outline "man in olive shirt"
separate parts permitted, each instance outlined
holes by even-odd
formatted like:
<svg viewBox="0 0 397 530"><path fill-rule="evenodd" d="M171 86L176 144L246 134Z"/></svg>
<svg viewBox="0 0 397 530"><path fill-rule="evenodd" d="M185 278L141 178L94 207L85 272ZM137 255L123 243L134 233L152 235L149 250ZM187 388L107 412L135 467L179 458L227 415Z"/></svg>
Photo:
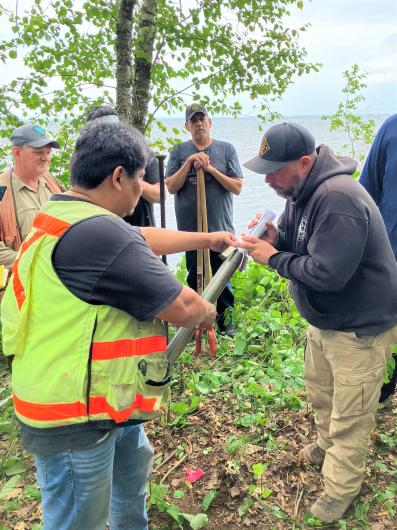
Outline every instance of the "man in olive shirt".
<svg viewBox="0 0 397 530"><path fill-rule="evenodd" d="M14 263L19 247L31 229L33 218L41 207L46 203L53 193L64 191L48 172L51 160L52 148L60 148L59 144L52 138L48 137L45 130L40 125L25 125L16 129L11 138L13 146L13 153L14 163L13 167L0 175L0 265L10 269Z"/></svg>

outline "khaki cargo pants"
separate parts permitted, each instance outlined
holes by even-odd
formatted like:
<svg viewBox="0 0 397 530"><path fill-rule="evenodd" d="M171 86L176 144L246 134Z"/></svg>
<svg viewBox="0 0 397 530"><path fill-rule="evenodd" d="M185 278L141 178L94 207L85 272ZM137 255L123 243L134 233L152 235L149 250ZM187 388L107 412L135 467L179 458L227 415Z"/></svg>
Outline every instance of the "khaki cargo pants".
<svg viewBox="0 0 397 530"><path fill-rule="evenodd" d="M307 345L305 355L305 378L306 388L315 411L315 420L318 436L317 443L326 453L322 470L325 484L325 492L332 497L339 499L358 494L364 477L365 461L369 447L370 435L375 423L375 415L385 372L386 362L391 355L392 344L397 340L397 326L376 336L357 337L354 332L339 332L328 330L322 330L310 325L307 334Z"/></svg>

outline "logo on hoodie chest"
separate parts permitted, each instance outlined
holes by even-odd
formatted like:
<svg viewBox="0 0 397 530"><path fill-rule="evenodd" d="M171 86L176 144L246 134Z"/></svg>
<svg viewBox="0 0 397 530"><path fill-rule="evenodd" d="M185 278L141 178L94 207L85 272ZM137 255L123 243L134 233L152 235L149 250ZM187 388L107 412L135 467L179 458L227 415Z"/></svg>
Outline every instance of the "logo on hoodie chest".
<svg viewBox="0 0 397 530"><path fill-rule="evenodd" d="M307 216L302 216L301 221L299 225L297 236L297 241L302 241L306 238L307 232L307 228L308 220Z"/></svg>

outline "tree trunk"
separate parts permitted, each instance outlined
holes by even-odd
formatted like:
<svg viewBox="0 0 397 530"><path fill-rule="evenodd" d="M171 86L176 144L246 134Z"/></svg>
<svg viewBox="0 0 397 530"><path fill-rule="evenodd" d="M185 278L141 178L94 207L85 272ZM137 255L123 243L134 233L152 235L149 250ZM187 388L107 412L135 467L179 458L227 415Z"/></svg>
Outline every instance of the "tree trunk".
<svg viewBox="0 0 397 530"><path fill-rule="evenodd" d="M156 30L156 26L157 0L143 0L137 36L135 52L135 68L132 83L132 99L131 104L132 124L138 128L141 132L145 132L148 107L150 96L150 87L154 45Z"/></svg>
<svg viewBox="0 0 397 530"><path fill-rule="evenodd" d="M136 4L136 0L119 0L119 7L118 18L116 28L116 57L117 61L116 74L117 87L116 92L116 100L117 110L121 121L131 123L132 119L131 106L132 60L132 42L133 20L133 12Z"/></svg>

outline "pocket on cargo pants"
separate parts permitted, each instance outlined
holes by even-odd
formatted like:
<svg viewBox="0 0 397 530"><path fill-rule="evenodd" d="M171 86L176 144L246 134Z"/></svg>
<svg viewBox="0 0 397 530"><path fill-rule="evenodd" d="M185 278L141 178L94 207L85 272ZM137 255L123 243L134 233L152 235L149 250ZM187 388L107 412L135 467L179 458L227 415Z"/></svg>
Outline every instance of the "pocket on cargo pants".
<svg viewBox="0 0 397 530"><path fill-rule="evenodd" d="M384 373L384 364L378 364L368 369L347 373L336 373L334 387L334 406L333 417L339 418L359 415L376 409L379 397L380 389L383 381Z"/></svg>

